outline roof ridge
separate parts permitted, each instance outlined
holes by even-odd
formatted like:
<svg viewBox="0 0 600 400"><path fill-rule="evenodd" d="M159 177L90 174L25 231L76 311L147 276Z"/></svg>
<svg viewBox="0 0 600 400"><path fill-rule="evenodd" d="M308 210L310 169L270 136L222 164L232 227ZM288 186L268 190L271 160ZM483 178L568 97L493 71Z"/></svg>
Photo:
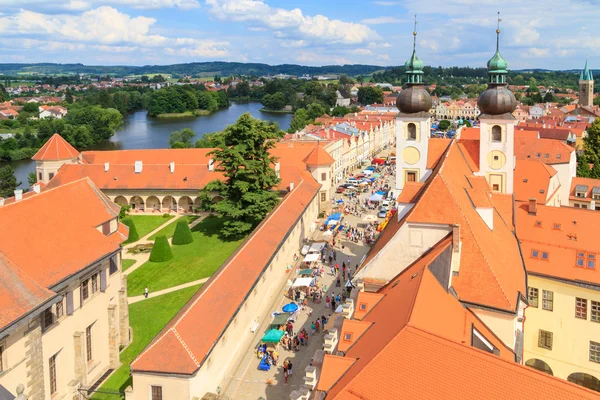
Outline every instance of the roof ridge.
<svg viewBox="0 0 600 400"><path fill-rule="evenodd" d="M43 195L69 185L70 185L86 180L91 180L86 176L58 186L49 188L42 191L41 192L31 196L24 196L21 200L8 203L1 207L0 206L0 210L4 209L11 206L22 203L29 200L38 198L41 195ZM11 199L12 197L6 198ZM26 193L31 193L30 191Z"/></svg>
<svg viewBox="0 0 600 400"><path fill-rule="evenodd" d="M200 365L196 358L185 342L181 337L177 331L175 327L174 327L170 329L184 348L197 367Z"/></svg>
<svg viewBox="0 0 600 400"><path fill-rule="evenodd" d="M477 235L474 234L471 224L469 220L465 214L460 204L456 199L456 197L452 189L451 189L443 175L444 174L439 174L442 180L449 191L454 201L459 209L471 232L475 243L479 249L482 256L486 264L490 270L500 289L505 298L510 306L512 307L512 304L508 298L505 292L487 258L478 240L477 239ZM494 211L497 213L495 206L494 207ZM442 168L446 167L444 165Z"/></svg>

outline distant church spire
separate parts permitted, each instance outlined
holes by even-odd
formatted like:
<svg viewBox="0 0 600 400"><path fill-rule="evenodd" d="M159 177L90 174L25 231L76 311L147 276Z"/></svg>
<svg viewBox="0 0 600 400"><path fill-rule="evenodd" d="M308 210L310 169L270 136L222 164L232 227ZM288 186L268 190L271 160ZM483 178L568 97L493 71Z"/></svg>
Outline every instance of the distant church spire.
<svg viewBox="0 0 600 400"><path fill-rule="evenodd" d="M406 61L405 66L407 78L407 83L412 84L417 84L422 83L422 79L424 64L416 55L416 48L417 26L417 16L415 15L414 29L413 34L413 51L411 57Z"/></svg>
<svg viewBox="0 0 600 400"><path fill-rule="evenodd" d="M581 71L580 76L580 80L587 81L593 81L593 76L591 70L588 69L588 59L586 55L586 60L584 68L585 69Z"/></svg>

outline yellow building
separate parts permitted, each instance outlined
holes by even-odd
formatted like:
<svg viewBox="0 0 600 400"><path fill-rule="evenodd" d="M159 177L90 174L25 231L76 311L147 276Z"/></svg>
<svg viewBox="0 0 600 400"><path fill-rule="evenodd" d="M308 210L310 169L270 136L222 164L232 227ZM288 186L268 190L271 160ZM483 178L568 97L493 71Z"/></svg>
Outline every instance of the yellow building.
<svg viewBox="0 0 600 400"><path fill-rule="evenodd" d="M600 240L593 232L600 224L600 215L594 211L565 207L550 207L536 204L533 199L529 202L517 203L517 232L528 273L528 307L525 313L525 327L524 360L526 365L600 392L600 279L597 261Z"/></svg>

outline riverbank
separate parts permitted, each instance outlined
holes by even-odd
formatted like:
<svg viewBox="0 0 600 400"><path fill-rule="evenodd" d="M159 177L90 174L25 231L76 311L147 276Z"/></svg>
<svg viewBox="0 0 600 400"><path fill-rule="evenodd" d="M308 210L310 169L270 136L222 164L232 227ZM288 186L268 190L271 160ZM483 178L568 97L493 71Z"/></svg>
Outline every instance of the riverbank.
<svg viewBox="0 0 600 400"><path fill-rule="evenodd" d="M188 111L181 113L166 113L157 115L156 118L166 119L173 118L185 118L202 116L206 116L211 114L214 113L208 110L203 110L199 109L197 110L192 111Z"/></svg>
<svg viewBox="0 0 600 400"><path fill-rule="evenodd" d="M293 114L293 112L290 108L290 110L285 109L277 110L272 110L264 108L260 108L259 111L264 113L283 114Z"/></svg>

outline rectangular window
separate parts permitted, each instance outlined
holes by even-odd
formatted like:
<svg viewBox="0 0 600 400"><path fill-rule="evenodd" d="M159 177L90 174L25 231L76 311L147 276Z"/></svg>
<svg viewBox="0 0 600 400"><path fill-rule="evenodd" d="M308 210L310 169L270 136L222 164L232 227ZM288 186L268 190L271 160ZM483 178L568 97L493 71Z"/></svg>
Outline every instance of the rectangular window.
<svg viewBox="0 0 600 400"><path fill-rule="evenodd" d="M532 250L531 255L532 258L539 258L539 250Z"/></svg>
<svg viewBox="0 0 600 400"><path fill-rule="evenodd" d="M551 291L543 290L543 302L542 307L544 310L553 311L553 292Z"/></svg>
<svg viewBox="0 0 600 400"><path fill-rule="evenodd" d="M4 345L0 345L0 372L4 371L3 370L3 359Z"/></svg>
<svg viewBox="0 0 600 400"><path fill-rule="evenodd" d="M52 312L52 308L49 308L44 311L44 328L50 327L54 322L54 315Z"/></svg>
<svg viewBox="0 0 600 400"><path fill-rule="evenodd" d="M110 230L110 221L102 224L102 233L105 235L109 235L111 233Z"/></svg>
<svg viewBox="0 0 600 400"><path fill-rule="evenodd" d="M49 173L49 180L51 180L54 176L56 174L52 173Z"/></svg>
<svg viewBox="0 0 600 400"><path fill-rule="evenodd" d="M88 288L89 283L89 279L87 279L83 281L81 285L81 293L82 303L89 298L89 286Z"/></svg>
<svg viewBox="0 0 600 400"><path fill-rule="evenodd" d="M326 193L321 193L321 202L325 202L326 200Z"/></svg>
<svg viewBox="0 0 600 400"><path fill-rule="evenodd" d="M49 367L50 389L50 394L52 395L56 393L57 391L57 383L56 364L56 360L57 354L54 354L49 360Z"/></svg>
<svg viewBox="0 0 600 400"><path fill-rule="evenodd" d="M592 253L577 252L576 259L576 266L579 267L586 267L591 269L595 269L596 262L595 255L596 254Z"/></svg>
<svg viewBox="0 0 600 400"><path fill-rule="evenodd" d="M321 176L321 181L326 181L327 179L327 173L322 173Z"/></svg>
<svg viewBox="0 0 600 400"><path fill-rule="evenodd" d="M576 302L575 315L576 318L587 319L587 299L579 298L575 298Z"/></svg>
<svg viewBox="0 0 600 400"><path fill-rule="evenodd" d="M91 325L86 328L86 359L88 362L92 361L93 357L92 348L92 325Z"/></svg>
<svg viewBox="0 0 600 400"><path fill-rule="evenodd" d="M596 342L590 341L590 351L589 360L595 362L600 363L600 343Z"/></svg>
<svg viewBox="0 0 600 400"><path fill-rule="evenodd" d="M549 253L548 252L544 252L543 250L541 258L543 259L541 260L548 260L549 256Z"/></svg>
<svg viewBox="0 0 600 400"><path fill-rule="evenodd" d="M96 293L98 290L98 273L97 273L93 275L92 274L91 281L92 293Z"/></svg>
<svg viewBox="0 0 600 400"><path fill-rule="evenodd" d="M533 307L538 308L539 292L540 291L536 288L530 287L528 289L528 300L529 304Z"/></svg>
<svg viewBox="0 0 600 400"><path fill-rule="evenodd" d="M111 275L118 271L117 257L116 255L110 258L109 274Z"/></svg>
<svg viewBox="0 0 600 400"><path fill-rule="evenodd" d="M553 333L548 331L540 330L539 331L538 346L545 349L552 350L553 340Z"/></svg>
<svg viewBox="0 0 600 400"><path fill-rule="evenodd" d="M407 172L407 182L416 182L416 172Z"/></svg>
<svg viewBox="0 0 600 400"><path fill-rule="evenodd" d="M43 180L43 176L41 172L39 173L38 174L38 180L41 181Z"/></svg>
<svg viewBox="0 0 600 400"><path fill-rule="evenodd" d="M591 311L590 320L594 322L600 322L600 302L592 301L591 302Z"/></svg>
<svg viewBox="0 0 600 400"><path fill-rule="evenodd" d="M151 386L151 400L163 400L162 386Z"/></svg>
<svg viewBox="0 0 600 400"><path fill-rule="evenodd" d="M56 318L57 320L61 318L64 314L64 299L63 300L62 298L60 302L56 304Z"/></svg>

